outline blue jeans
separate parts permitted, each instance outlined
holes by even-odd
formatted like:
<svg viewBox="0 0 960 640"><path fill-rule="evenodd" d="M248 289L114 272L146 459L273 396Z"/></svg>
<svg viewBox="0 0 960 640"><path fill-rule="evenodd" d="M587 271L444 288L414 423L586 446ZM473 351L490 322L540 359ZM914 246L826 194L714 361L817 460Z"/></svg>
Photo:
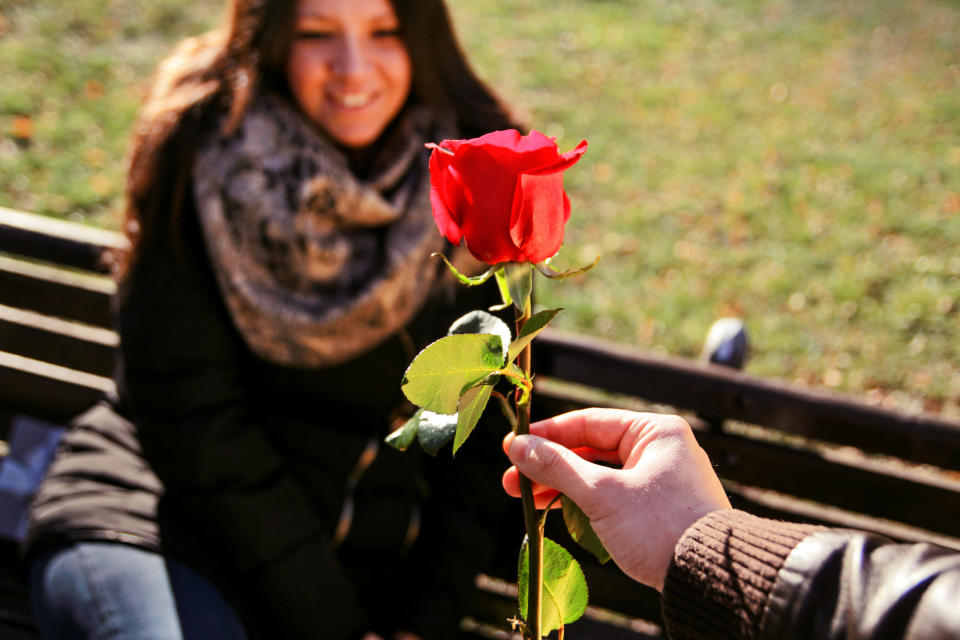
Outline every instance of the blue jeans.
<svg viewBox="0 0 960 640"><path fill-rule="evenodd" d="M248 638L239 616L222 594L211 582L180 562L149 551L123 544L107 542L79 542L41 555L31 566L30 577L31 607L44 640L220 640L243 640Z"/></svg>

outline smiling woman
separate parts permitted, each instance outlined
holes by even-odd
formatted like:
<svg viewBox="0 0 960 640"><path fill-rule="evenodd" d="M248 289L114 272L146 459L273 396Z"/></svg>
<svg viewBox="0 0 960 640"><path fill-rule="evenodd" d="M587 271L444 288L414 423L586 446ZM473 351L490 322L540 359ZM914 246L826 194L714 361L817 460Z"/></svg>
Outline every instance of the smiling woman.
<svg viewBox="0 0 960 640"><path fill-rule="evenodd" d="M298 7L294 43L291 48L287 68L291 92L306 115L319 125L336 141L346 147L363 147L373 142L396 116L404 105L411 87L412 67L408 53L400 37L399 22L388 0L303 0Z"/></svg>
<svg viewBox="0 0 960 640"><path fill-rule="evenodd" d="M120 392L77 418L35 501L27 542L33 606L45 637L236 638L455 638L462 606L487 550L502 500L471 473L470 457L499 454L476 446L453 465L426 465L377 444L410 414L397 385L413 353L468 309L494 304L454 285L430 253L449 249L433 229L425 143L512 127L505 109L471 71L458 47L442 0L232 0L223 28L186 42L162 64L135 130L127 186L127 231L131 249L120 277L117 324L122 339L115 383ZM462 249L452 254L468 272L476 266Z"/></svg>

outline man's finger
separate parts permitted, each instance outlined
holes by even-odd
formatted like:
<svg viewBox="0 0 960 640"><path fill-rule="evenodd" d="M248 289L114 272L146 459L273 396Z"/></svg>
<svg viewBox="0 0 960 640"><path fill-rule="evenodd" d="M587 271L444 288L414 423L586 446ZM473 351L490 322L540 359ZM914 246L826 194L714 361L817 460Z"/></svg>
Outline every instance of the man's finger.
<svg viewBox="0 0 960 640"><path fill-rule="evenodd" d="M586 447L603 451L617 451L625 433L643 414L624 410L601 408L590 408L564 414L532 424L530 428L531 433L551 440L571 449Z"/></svg>
<svg viewBox="0 0 960 640"><path fill-rule="evenodd" d="M514 497L520 497L520 493L519 472L515 466L511 466L504 473L502 477L502 486L508 494ZM538 497L543 494L549 493L556 494L555 490L549 487L536 482L531 482L534 495Z"/></svg>
<svg viewBox="0 0 960 640"><path fill-rule="evenodd" d="M592 462L600 461L611 464L621 464L618 450L611 450L603 451L589 447L584 446L582 447L568 447L580 457ZM503 439L502 447L505 454L509 451L510 445L516 436L513 432L508 432ZM543 436L542 433L537 434Z"/></svg>
<svg viewBox="0 0 960 640"><path fill-rule="evenodd" d="M587 447L578 447L571 450L580 457L588 461L593 462L601 461L606 463L618 465L621 463L620 456L618 451L603 451Z"/></svg>
<svg viewBox="0 0 960 640"><path fill-rule="evenodd" d="M514 437L507 455L519 471L535 482L553 488L566 495L582 506L590 503L591 488L598 475L603 475L611 471L586 461L565 447L535 435L526 435Z"/></svg>

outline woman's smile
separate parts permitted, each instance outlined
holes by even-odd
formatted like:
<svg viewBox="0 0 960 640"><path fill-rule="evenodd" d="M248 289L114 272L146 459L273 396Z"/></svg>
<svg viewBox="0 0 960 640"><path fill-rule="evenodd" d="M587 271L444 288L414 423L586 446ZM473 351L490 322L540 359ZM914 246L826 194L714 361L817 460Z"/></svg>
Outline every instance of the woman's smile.
<svg viewBox="0 0 960 640"><path fill-rule="evenodd" d="M359 111L366 107L370 106L376 98L376 94L372 92L338 92L332 91L328 93L328 98L336 108L352 111Z"/></svg>

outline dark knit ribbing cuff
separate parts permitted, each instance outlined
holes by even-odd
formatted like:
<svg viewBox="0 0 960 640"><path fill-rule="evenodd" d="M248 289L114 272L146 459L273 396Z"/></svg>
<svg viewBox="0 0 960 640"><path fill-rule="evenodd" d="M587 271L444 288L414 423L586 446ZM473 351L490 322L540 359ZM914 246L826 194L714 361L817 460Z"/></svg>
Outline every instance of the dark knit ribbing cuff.
<svg viewBox="0 0 960 640"><path fill-rule="evenodd" d="M663 615L669 637L673 640L697 640L752 639L756 637L763 612L781 567L789 554L800 541L821 527L763 519L738 510L722 510L704 516L687 529L676 546L673 560L666 576L662 602Z"/></svg>

